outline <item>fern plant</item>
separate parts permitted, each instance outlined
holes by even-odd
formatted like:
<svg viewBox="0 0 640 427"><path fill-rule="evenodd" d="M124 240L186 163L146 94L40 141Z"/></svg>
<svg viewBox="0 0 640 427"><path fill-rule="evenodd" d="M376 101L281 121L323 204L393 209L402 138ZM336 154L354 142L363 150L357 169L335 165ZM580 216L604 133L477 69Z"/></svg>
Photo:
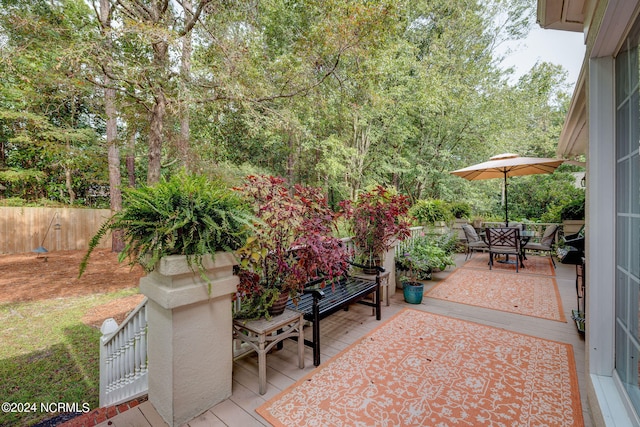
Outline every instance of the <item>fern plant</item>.
<svg viewBox="0 0 640 427"><path fill-rule="evenodd" d="M217 251L233 251L243 246L250 231L253 217L250 208L242 197L220 181L212 181L203 176L192 175L185 172L181 172L153 186L146 186L136 189L123 189L123 209L117 212L104 223L90 242L88 250L80 264L80 276L84 272L92 252L109 231L121 230L123 234L124 248L119 257L119 262L128 257L130 265L139 264L148 272L153 270L158 261L163 257L170 255L186 255L189 265L203 273L202 258L204 254L213 254Z"/></svg>
<svg viewBox="0 0 640 427"><path fill-rule="evenodd" d="M422 225L433 224L439 221L449 222L452 218L452 214L451 209L448 203L442 200L436 199L432 199L430 200L419 200L410 208L409 213L411 216L415 217L418 224Z"/></svg>

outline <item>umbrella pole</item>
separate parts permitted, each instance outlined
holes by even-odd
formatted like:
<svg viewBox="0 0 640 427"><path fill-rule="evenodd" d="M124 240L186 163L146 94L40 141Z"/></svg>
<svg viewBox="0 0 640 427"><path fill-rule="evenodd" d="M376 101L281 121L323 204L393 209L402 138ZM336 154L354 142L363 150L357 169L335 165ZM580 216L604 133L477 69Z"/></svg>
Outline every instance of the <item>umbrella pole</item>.
<svg viewBox="0 0 640 427"><path fill-rule="evenodd" d="M504 184L505 204L505 226L507 227L509 226L508 217L508 199L507 180L507 173L508 172L504 171Z"/></svg>

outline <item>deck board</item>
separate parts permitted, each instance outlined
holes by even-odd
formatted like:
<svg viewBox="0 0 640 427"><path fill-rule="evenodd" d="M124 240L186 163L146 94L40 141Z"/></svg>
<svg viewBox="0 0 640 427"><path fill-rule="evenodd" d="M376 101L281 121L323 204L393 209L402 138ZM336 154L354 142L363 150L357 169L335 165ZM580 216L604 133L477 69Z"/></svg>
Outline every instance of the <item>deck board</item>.
<svg viewBox="0 0 640 427"><path fill-rule="evenodd" d="M531 317L425 297L422 304L412 305L404 303L402 292L397 292L391 298L391 306L382 306L382 322L406 307L452 317L573 345L584 417L585 427L593 427L587 399L585 376L585 362L584 341L571 318L571 310L576 308L575 279L575 266L557 264L556 279L567 323ZM234 380L232 397L212 408L200 417L188 423L188 427L222 426L239 427L270 425L254 411L260 405L291 385L314 369L311 348L305 348L305 369L298 369L296 342L285 340L283 349L274 351L267 356L267 393L259 396L257 359L255 354L248 354L234 362ZM355 304L347 311L341 311L321 321L321 361L327 361L380 324L371 313L370 307ZM137 416L141 417L140 424L129 424L115 423L111 426L136 425L148 425L141 411L131 412L126 422ZM434 280L425 286L425 292L447 276L448 272L434 274ZM464 260L464 255L457 257L459 266Z"/></svg>

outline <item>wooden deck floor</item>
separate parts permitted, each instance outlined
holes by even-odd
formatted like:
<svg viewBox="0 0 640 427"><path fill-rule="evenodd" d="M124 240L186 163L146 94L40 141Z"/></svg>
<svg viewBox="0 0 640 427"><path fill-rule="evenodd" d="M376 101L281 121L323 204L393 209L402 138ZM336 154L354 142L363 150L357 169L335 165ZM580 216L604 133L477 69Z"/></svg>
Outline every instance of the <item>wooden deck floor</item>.
<svg viewBox="0 0 640 427"><path fill-rule="evenodd" d="M312 351L307 347L305 358L305 369L298 369L296 343L286 339L284 350L273 352L267 356L267 391L265 395L258 394L258 377L257 358L254 353L236 361L233 374L233 394L231 398L215 406L188 424L189 427L217 426L244 427L271 425L256 413L255 409L306 374L313 370ZM440 300L425 297L421 305L410 305L412 308L426 311L566 343L573 345L579 382L585 426L592 427L593 423L586 397L585 380L584 340L571 319L571 310L576 308L575 277L575 266L558 264L556 278L567 323L535 318ZM322 361L327 360L380 324L371 313L372 308L356 305L347 312L339 312L322 321ZM164 425L150 403L145 403L109 420L111 424L103 423L99 427L142 426L159 426ZM409 305L405 303L401 292L397 292L391 299L390 307L383 305L382 321ZM425 287L425 291L447 276L448 272L434 273L434 279ZM464 256L458 256L459 266L464 260Z"/></svg>

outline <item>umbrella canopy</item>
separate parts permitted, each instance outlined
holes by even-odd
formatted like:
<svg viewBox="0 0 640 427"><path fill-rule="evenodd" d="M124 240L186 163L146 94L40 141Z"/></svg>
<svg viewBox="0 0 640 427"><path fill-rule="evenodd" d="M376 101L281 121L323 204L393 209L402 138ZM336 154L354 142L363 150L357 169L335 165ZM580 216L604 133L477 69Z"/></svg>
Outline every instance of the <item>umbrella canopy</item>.
<svg viewBox="0 0 640 427"><path fill-rule="evenodd" d="M507 182L507 178L513 176L518 176L553 173L557 167L561 165L564 161L563 159L525 157L510 153L505 153L491 157L489 161L463 168L449 173L459 176L468 180L478 180L498 178L503 178L505 185L505 221L508 226Z"/></svg>

